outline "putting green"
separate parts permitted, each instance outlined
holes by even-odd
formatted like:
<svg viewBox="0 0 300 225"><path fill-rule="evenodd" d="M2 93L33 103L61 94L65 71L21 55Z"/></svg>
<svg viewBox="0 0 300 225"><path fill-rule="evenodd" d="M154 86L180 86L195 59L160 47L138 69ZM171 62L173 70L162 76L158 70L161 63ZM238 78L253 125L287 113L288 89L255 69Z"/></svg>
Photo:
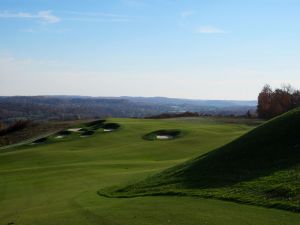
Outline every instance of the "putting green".
<svg viewBox="0 0 300 225"><path fill-rule="evenodd" d="M141 180L150 175L210 151L242 135L254 127L241 124L231 124L208 119L181 119L164 120L112 119L107 122L120 124L118 131L105 133L100 130L95 131L95 134L85 138L80 138L80 133L74 132L62 140L58 140L53 137L48 138L46 142L34 145L25 145L10 149L0 150L0 224L33 225L87 225L92 224L115 225L162 225L166 224L181 225L207 224L212 225L247 225L251 224L260 225L275 225L300 224L300 214L284 211L215 200L187 197L173 197L169 196L144 197L125 199L100 197L97 193L99 189L107 187L125 185ZM169 141L148 141L141 138L146 134L162 129L179 129L185 133L183 137Z"/></svg>

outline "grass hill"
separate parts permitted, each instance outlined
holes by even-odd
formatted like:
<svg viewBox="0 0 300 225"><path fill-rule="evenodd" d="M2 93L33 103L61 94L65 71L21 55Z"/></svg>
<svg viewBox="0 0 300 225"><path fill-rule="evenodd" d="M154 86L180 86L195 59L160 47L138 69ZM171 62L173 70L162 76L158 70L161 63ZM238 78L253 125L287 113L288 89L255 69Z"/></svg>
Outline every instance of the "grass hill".
<svg viewBox="0 0 300 225"><path fill-rule="evenodd" d="M164 120L148 119L123 119L111 118L106 121L99 120L92 123L84 122L71 125L42 138L37 137L31 142L0 150L0 224L7 225L125 225L193 225L197 224L214 225L300 225L300 213L236 203L227 201L189 196L170 196L175 192L170 192L163 196L144 196L136 198L110 198L99 196L98 191L114 186L123 187L137 182L167 169L183 163L200 155L209 155L212 150L224 145L252 130L256 125L250 125L249 121L229 118L177 118ZM158 140L154 135L175 135L169 131L181 131L177 137L166 140ZM150 140L144 137L148 134L152 134ZM177 187L176 192L182 191ZM184 190L193 190L188 187Z"/></svg>
<svg viewBox="0 0 300 225"><path fill-rule="evenodd" d="M226 145L192 160L166 170L145 180L129 186L108 191L103 190L98 193L109 196L122 197L153 195L180 195L208 197L265 206L278 208L296 211L300 211L300 109L295 109L260 126Z"/></svg>

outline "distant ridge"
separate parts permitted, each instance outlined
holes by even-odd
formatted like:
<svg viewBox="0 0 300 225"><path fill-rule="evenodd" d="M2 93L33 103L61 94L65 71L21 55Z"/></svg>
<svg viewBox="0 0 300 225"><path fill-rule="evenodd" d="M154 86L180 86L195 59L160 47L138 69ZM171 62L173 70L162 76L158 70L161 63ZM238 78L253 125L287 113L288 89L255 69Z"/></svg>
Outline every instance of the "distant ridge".
<svg viewBox="0 0 300 225"><path fill-rule="evenodd" d="M78 96L66 96L62 95L54 96L13 96L9 97L3 96L0 97L0 120L32 119L33 120L66 120L98 118L107 117L145 117L165 113L180 113L188 111L193 112L204 113L214 115L245 115L248 110L254 112L256 109L256 101L238 101L206 100L198 100L178 99L158 97L149 98L141 97L100 97Z"/></svg>

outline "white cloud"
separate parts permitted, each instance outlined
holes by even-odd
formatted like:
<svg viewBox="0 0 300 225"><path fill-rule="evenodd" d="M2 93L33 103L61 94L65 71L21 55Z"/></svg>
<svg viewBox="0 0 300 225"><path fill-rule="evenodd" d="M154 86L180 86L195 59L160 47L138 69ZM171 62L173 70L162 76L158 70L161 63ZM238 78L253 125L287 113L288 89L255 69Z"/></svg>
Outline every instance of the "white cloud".
<svg viewBox="0 0 300 225"><path fill-rule="evenodd" d="M52 24L60 22L61 20L68 21L91 22L131 22L132 18L126 15L115 14L111 13L97 12L90 12L68 11L61 11L57 12L62 16L60 17L55 15L49 10L45 11L39 11L36 13L20 12L4 11L0 11L0 18L7 19L27 19L36 20L44 24ZM23 29L22 31L28 32L32 32L32 30Z"/></svg>
<svg viewBox="0 0 300 225"><path fill-rule="evenodd" d="M185 19L186 18L187 18L196 14L196 12L191 10L185 10L187 11L182 11L180 14L181 18Z"/></svg>
<svg viewBox="0 0 300 225"><path fill-rule="evenodd" d="M68 17L70 18L65 18L65 20L70 21L87 22L129 22L132 20L128 18L109 18L93 17Z"/></svg>
<svg viewBox="0 0 300 225"><path fill-rule="evenodd" d="M52 14L53 13L49 10L45 11L40 11L34 14L35 13L20 12L16 12L4 11L0 12L0 18L13 19L34 19L39 21L43 23L58 23L60 20L60 18Z"/></svg>
<svg viewBox="0 0 300 225"><path fill-rule="evenodd" d="M105 17L118 18L122 17L123 18L128 16L124 15L110 13L98 12L88 12L72 11L61 11L62 13L67 14L75 15L79 16L94 17Z"/></svg>
<svg viewBox="0 0 300 225"><path fill-rule="evenodd" d="M40 11L39 13L38 11L37 18L38 18L42 19L44 22L51 23L58 23L60 20L60 18L56 16L55 16L50 12L52 11Z"/></svg>
<svg viewBox="0 0 300 225"><path fill-rule="evenodd" d="M129 22L133 19L132 18L126 15L109 13L101 12L89 12L81 11L83 12L77 11L61 11L61 12L64 16L64 20L70 21L89 22Z"/></svg>

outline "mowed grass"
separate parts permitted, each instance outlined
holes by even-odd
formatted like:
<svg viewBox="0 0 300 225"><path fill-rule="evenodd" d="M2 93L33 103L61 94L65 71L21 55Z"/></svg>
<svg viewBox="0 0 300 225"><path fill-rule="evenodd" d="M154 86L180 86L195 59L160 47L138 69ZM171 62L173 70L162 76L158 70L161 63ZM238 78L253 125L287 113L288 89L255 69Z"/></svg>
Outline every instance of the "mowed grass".
<svg viewBox="0 0 300 225"><path fill-rule="evenodd" d="M215 200L187 197L158 196L154 197L122 198L111 198L101 197L96 193L100 189L115 186L124 186L144 179L149 176L208 152L231 141L252 129L254 127L238 123L231 124L208 119L181 119L161 120L111 119L107 122L119 123L121 127L116 131L105 133L100 129L92 136L81 138L79 133L74 133L62 139L49 138L46 143L20 146L12 149L1 150L0 157L0 224L33 225L87 225L92 224L115 225L158 225L162 224L187 225L205 224L212 225L247 225L251 224L260 225L277 225L300 224L300 214L284 211ZM177 139L165 141L161 140L153 141L143 140L143 135L160 129L180 129L183 135Z"/></svg>
<svg viewBox="0 0 300 225"><path fill-rule="evenodd" d="M206 154L166 170L140 182L127 186L114 189L100 190L100 194L104 196L117 197L123 197L163 195L177 195L206 197L245 203L300 212L300 109L296 109L271 120L229 143Z"/></svg>

